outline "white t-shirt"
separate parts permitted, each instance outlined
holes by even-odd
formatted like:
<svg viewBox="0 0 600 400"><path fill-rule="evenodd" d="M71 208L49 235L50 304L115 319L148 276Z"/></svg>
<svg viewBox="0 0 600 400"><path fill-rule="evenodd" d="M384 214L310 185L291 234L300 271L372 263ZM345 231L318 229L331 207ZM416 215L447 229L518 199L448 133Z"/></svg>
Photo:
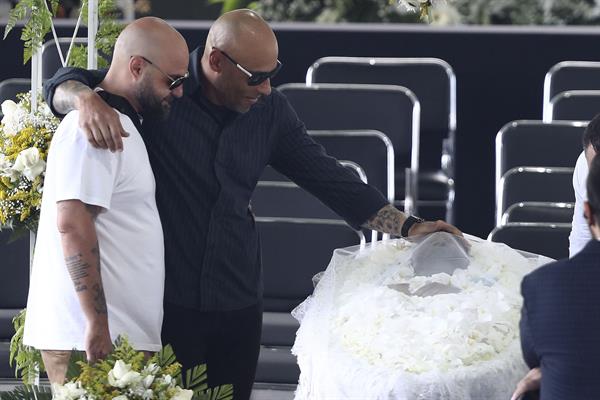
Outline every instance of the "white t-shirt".
<svg viewBox="0 0 600 400"><path fill-rule="evenodd" d="M72 111L62 121L53 139L49 150L41 212L31 276L24 336L24 343L39 349L58 350L84 350L84 336L86 320L65 264L57 222L57 200L78 199L87 204L99 206L104 209L95 220L100 252L102 281L106 298L110 333L113 341L120 335L126 335L136 350L158 351L161 347L160 333L163 315L164 269L164 248L162 228L155 200L155 183L146 148L138 131L127 116L120 114L121 123L130 136L124 139L124 151L115 153L93 148L78 127L78 111Z"/></svg>
<svg viewBox="0 0 600 400"><path fill-rule="evenodd" d="M586 184L588 173L588 164L583 151L577 160L573 176L573 185L575 196L575 204L572 225L572 229L569 238L569 254L571 258L580 251L592 239L587 222L584 216L584 202L587 201L587 193Z"/></svg>

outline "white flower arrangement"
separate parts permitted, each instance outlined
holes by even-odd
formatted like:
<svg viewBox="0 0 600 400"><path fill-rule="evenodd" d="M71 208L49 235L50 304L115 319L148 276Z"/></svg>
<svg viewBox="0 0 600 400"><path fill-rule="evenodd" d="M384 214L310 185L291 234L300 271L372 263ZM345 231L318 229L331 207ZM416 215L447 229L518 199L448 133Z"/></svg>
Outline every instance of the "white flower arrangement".
<svg viewBox="0 0 600 400"><path fill-rule="evenodd" d="M48 149L53 135L59 125L59 120L53 116L48 106L40 99L37 111L32 114L29 94L18 94L19 101L6 100L1 105L3 116L0 126L0 228L5 227L16 229L23 228L35 231L38 223L43 187L44 174Z"/></svg>
<svg viewBox="0 0 600 400"><path fill-rule="evenodd" d="M51 394L35 386L27 385L5 395L7 400L17 399L22 400L50 400L118 400L233 400L233 386L228 384L208 389L206 365L196 366L182 375L180 364L176 360L172 348L168 345L148 359L144 353L134 350L126 339L120 338L115 343L114 350L104 359L92 364L86 363L83 353L73 352L67 374L67 382L62 385L53 385Z"/></svg>
<svg viewBox="0 0 600 400"><path fill-rule="evenodd" d="M114 400L150 400L154 399L177 400L193 400L194 390L184 389L177 385L177 381L168 374L161 374L161 368L155 363L149 363L139 372L134 370L131 363L126 363L120 359L114 363L114 367L106 374L107 384L106 392ZM91 400L104 398L85 389L80 381L53 386L54 400Z"/></svg>
<svg viewBox="0 0 600 400"><path fill-rule="evenodd" d="M526 371L520 349L518 324L522 302L519 290L522 276L550 260L540 256L526 257L502 244L469 239L471 253L463 258L455 257L460 252L440 246L425 247L425 240L418 244L403 240L392 240L361 248L357 247L337 250L325 272L321 276L313 294L291 313L300 323L292 353L297 356L301 372L295 400L322 398L413 400L417 398L457 400L502 399L511 391Z"/></svg>
<svg viewBox="0 0 600 400"><path fill-rule="evenodd" d="M450 273L439 273L428 276L417 276L410 265L405 243L397 246L394 242L382 246L368 255L352 261L345 270L349 272L338 293L334 333L348 351L372 364L418 373L434 370L445 371L458 367L471 365L493 358L504 351L518 336L518 323L522 301L519 292L519 284L523 274L532 269L527 260L516 253L510 252L498 256L494 250L499 245L484 243L473 244L471 251L472 261L467 269L457 269ZM456 292L423 297L416 295L422 288L433 284L455 288ZM406 287L406 291L397 290L396 287Z"/></svg>

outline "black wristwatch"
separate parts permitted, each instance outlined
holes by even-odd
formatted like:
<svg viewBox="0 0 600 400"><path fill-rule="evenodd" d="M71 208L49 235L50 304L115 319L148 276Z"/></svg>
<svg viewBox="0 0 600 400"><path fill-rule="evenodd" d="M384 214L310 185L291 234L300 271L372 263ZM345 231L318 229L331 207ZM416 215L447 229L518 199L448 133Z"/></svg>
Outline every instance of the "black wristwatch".
<svg viewBox="0 0 600 400"><path fill-rule="evenodd" d="M406 218L406 219L403 224L401 230L401 237L406 238L404 237L408 237L408 234L411 227L415 224L421 223L424 222L424 219L411 215Z"/></svg>

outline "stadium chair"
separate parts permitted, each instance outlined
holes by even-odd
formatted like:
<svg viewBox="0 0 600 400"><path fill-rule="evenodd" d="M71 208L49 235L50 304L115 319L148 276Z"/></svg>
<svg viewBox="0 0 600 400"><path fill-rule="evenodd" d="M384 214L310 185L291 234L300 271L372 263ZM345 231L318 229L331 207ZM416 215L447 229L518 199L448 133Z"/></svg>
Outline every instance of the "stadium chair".
<svg viewBox="0 0 600 400"><path fill-rule="evenodd" d="M550 102L550 117L551 121L561 120L568 121L590 121L594 116L600 112L600 90L573 90L560 93L553 98Z"/></svg>
<svg viewBox="0 0 600 400"><path fill-rule="evenodd" d="M338 84L322 84L307 86L300 84L287 84L280 87L281 92L285 95L309 130L350 130L373 129L383 133L392 141L395 157L395 181L396 203L412 212L417 189L416 184L405 190L406 180L405 176L408 175L408 181L413 182L418 173L419 133L420 106L414 95L407 89L398 86L382 85Z"/></svg>
<svg viewBox="0 0 600 400"><path fill-rule="evenodd" d="M14 333L12 319L26 306L29 283L29 236L17 240L11 243L7 243L11 233L8 229L0 232L0 258L2 262L0 265L0 272L4 276L0 281L0 379L10 379L15 378L14 371L9 365L9 343Z"/></svg>
<svg viewBox="0 0 600 400"><path fill-rule="evenodd" d="M524 202L573 203L575 200L572 185L573 168L553 168L531 167L515 167L507 172L500 180L498 196L497 197L497 225L501 224L503 215L511 205Z"/></svg>
<svg viewBox="0 0 600 400"><path fill-rule="evenodd" d="M311 219L279 218L265 218L257 217L256 221L261 238L264 282L264 310L262 338L256 382L275 384L297 384L299 375L299 370L295 358L290 352L299 324L289 313L313 292L313 276L327 268L334 249L365 243L361 233L353 230L342 221Z"/></svg>
<svg viewBox="0 0 600 400"><path fill-rule="evenodd" d="M514 222L528 222L551 223L571 223L573 218L574 208L574 203L530 202L519 202L508 207L502 216L501 225Z"/></svg>
<svg viewBox="0 0 600 400"><path fill-rule="evenodd" d="M31 80L22 78L11 78L0 82L0 103L6 100L11 100L16 101L17 99L16 94L28 92L31 88Z"/></svg>
<svg viewBox="0 0 600 400"><path fill-rule="evenodd" d="M545 77L544 83L543 104L543 117L544 121L551 121L551 116L550 103L554 97L563 92L573 90L600 90L600 62L590 61L564 61L556 64L550 68Z"/></svg>
<svg viewBox="0 0 600 400"><path fill-rule="evenodd" d="M539 254L556 259L559 259L568 257L568 239L571 229L571 224L554 224L532 223L512 223L497 227L490 233L488 240L495 242L502 242L513 248Z"/></svg>
<svg viewBox="0 0 600 400"><path fill-rule="evenodd" d="M51 39L43 44L42 49L42 78L43 80L51 78L56 72L59 69L63 66L60 56L57 49L55 40ZM67 56L71 42L71 38L58 38L58 42L65 61ZM75 38L73 46L80 45L87 46L87 38L78 38Z"/></svg>
<svg viewBox="0 0 600 400"><path fill-rule="evenodd" d="M343 83L399 85L407 88L415 94L421 104L420 132L421 142L428 146L422 146L419 156L418 195L418 213L431 219L445 218L449 221L453 221L454 177L453 167L455 155L456 107L456 78L450 65L441 59L433 58L381 58L359 57L325 57L316 61L308 70L306 78L307 85L323 83ZM398 167L397 173L402 176L402 170Z"/></svg>

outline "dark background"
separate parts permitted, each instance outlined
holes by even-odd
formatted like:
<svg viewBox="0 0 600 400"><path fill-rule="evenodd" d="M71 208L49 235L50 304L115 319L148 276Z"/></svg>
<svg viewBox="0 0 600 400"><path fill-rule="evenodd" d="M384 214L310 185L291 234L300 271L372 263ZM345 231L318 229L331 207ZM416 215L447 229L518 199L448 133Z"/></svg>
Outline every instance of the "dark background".
<svg viewBox="0 0 600 400"><path fill-rule="evenodd" d="M456 223L464 232L486 237L494 225L494 141L496 133L505 123L517 119L541 119L544 76L550 67L559 61L570 60L599 60L600 28L496 27L469 27L441 28L419 25L350 24L324 25L292 23L273 25L279 40L280 58L285 67L273 82L274 86L290 82L304 82L307 69L316 58L326 56L435 57L443 59L452 66L457 78L457 130L456 197L455 209ZM22 65L22 47L17 29L0 46L1 61L0 80L13 77L29 77L30 68ZM203 43L209 24L205 22L172 21L186 38L191 49ZM59 35L70 36L73 32L68 21L57 27Z"/></svg>

